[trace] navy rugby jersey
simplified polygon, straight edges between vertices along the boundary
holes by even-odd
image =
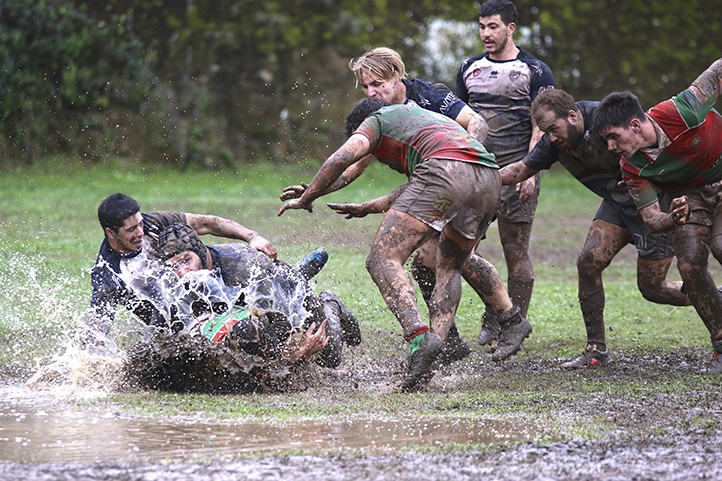
[[[522,159],[528,151],[532,130],[530,107],[533,100],[541,91],[554,87],[554,78],[547,64],[521,49],[516,59],[504,61],[491,60],[486,52],[465,60],[461,65],[456,80],[456,95],[484,118],[489,128],[489,133],[484,143],[485,147],[494,154],[499,165],[504,166]]]

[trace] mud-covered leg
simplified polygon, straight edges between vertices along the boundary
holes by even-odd
[[[708,247],[703,241],[709,235],[710,231],[708,227],[692,224],[687,224],[677,228],[673,236],[675,250],[678,259],[677,265],[685,286],[685,290],[692,304],[708,330],[713,343],[722,340],[722,295],[717,288],[708,271],[708,258],[709,254]]]
[[[433,231],[427,226],[409,215],[392,209],[385,216],[374,239],[371,249],[366,261],[366,267],[379,290],[384,300],[402,327],[405,338],[412,338],[418,331],[428,327],[421,321],[416,295],[416,291],[410,278],[403,267],[410,254],[433,235]]]
[[[513,304],[505,288],[498,272],[494,266],[480,255],[473,253],[467,259],[462,269],[462,276],[481,298],[485,305],[485,311],[482,318],[482,326],[479,333],[478,341],[481,346],[493,343],[498,337],[500,328],[495,315],[507,311],[512,308]]]
[[[414,253],[411,268],[412,275],[418,284],[420,291],[425,302],[428,306],[431,299],[431,295],[436,284],[435,267],[435,251],[438,245],[437,238],[427,242],[419,249]],[[440,364],[449,364],[460,360],[471,354],[471,349],[468,343],[462,339],[455,321],[450,328],[446,339],[442,353],[439,357]]]
[[[682,281],[671,281],[666,278],[673,259],[671,256],[663,259],[645,259],[639,258],[637,265],[637,282],[638,288],[645,299],[654,303],[678,306],[689,306],[691,303],[687,295],[683,291],[683,285]]]
[[[587,338],[585,349],[578,357],[562,364],[562,368],[573,369],[605,364],[610,360],[606,344],[604,312],[605,306],[605,293],[603,283],[603,272],[622,248],[633,241],[628,230],[600,219],[595,219],[590,226],[584,245],[577,259],[578,289],[578,296]]]
[[[526,318],[531,299],[535,276],[529,252],[529,246],[532,224],[521,222],[514,223],[499,221],[499,229],[504,255],[508,268],[508,279],[507,286],[509,295],[513,303],[520,306],[522,317]]]
[[[346,344],[350,346],[356,346],[360,344],[362,339],[360,325],[356,317],[344,303],[331,291],[323,291],[319,297],[322,303],[332,303],[338,308],[338,312],[343,334],[343,339]]]

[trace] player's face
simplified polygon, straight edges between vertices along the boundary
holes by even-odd
[[[143,219],[141,213],[139,212],[127,218],[126,218],[121,226],[115,231],[109,228],[104,229],[111,247],[118,252],[123,253],[129,253],[141,250],[144,233],[143,226]]]
[[[174,256],[167,261],[166,265],[171,268],[178,277],[182,278],[186,273],[201,270],[202,266],[201,260],[199,256],[193,252],[189,251],[184,251]]]
[[[623,157],[628,158],[636,152],[639,147],[638,136],[631,126],[627,126],[625,127],[614,127],[606,129],[602,134],[606,142],[608,150]]]
[[[398,96],[398,88],[399,80],[397,76],[390,80],[384,80],[368,72],[363,72],[360,82],[359,82],[365,95],[369,98],[379,99],[391,104],[403,103],[403,98],[400,102],[397,98]]]
[[[555,144],[558,148],[568,150],[576,146],[582,137],[582,133],[575,123],[577,116],[576,112],[571,112],[565,117],[558,117],[550,110],[545,110],[540,113],[537,123],[539,129],[546,133],[550,141]]]
[[[509,44],[510,40],[515,28],[515,24],[511,23],[507,25],[502,21],[500,15],[496,14],[488,17],[479,17],[479,34],[486,51],[491,55],[503,53]]]

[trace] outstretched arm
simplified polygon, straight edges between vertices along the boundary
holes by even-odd
[[[380,197],[365,202],[360,204],[348,203],[330,203],[326,205],[335,211],[339,214],[344,215],[346,219],[357,218],[362,218],[369,214],[387,212],[393,203],[406,188],[408,184],[404,184],[390,193]]]
[[[502,185],[512,185],[523,181],[535,175],[537,172],[529,167],[520,160],[501,168],[500,173]]]
[[[237,239],[245,241],[253,248],[263,253],[272,259],[275,259],[277,255],[277,250],[271,243],[256,232],[232,220],[220,216],[186,213],[186,223],[201,235],[208,234],[231,239]]]
[[[315,199],[326,194],[331,186],[336,182],[346,169],[354,163],[370,153],[370,142],[364,135],[358,134],[353,134],[345,143],[328,158],[319,169],[311,183],[299,198],[290,200],[281,207],[278,213],[279,216],[289,209],[304,209],[312,212],[312,204]]]
[[[722,86],[722,58],[717,60],[693,81],[690,87],[690,89],[699,100],[703,104],[714,96],[715,100],[719,97]]]
[[[326,195],[341,189],[348,185],[360,176],[366,169],[374,158],[372,155],[367,155],[362,158],[347,168],[336,181],[322,195]],[[300,197],[309,186],[303,182],[299,185],[294,185],[284,188],[283,192],[279,198],[283,201]]]

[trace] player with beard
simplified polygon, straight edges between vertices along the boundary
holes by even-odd
[[[501,174],[503,184],[515,184],[533,176],[558,162],[586,187],[603,199],[595,215],[582,250],[577,259],[578,283],[578,296],[587,334],[586,349],[576,358],[561,365],[565,368],[581,368],[606,365],[610,359],[605,337],[604,307],[605,295],[602,277],[603,271],[626,244],[634,244],[638,252],[637,273],[637,285],[644,298],[655,303],[683,306],[691,304],[682,290],[682,282],[665,280],[674,256],[669,233],[653,231],[644,224],[626,187],[620,184],[621,173],[615,159],[619,157],[605,149],[590,134],[594,112],[600,102],[588,101],[575,102],[572,96],[563,90],[554,89],[541,92],[533,102],[531,111],[534,121],[544,133],[542,138],[524,159],[503,168]]]

